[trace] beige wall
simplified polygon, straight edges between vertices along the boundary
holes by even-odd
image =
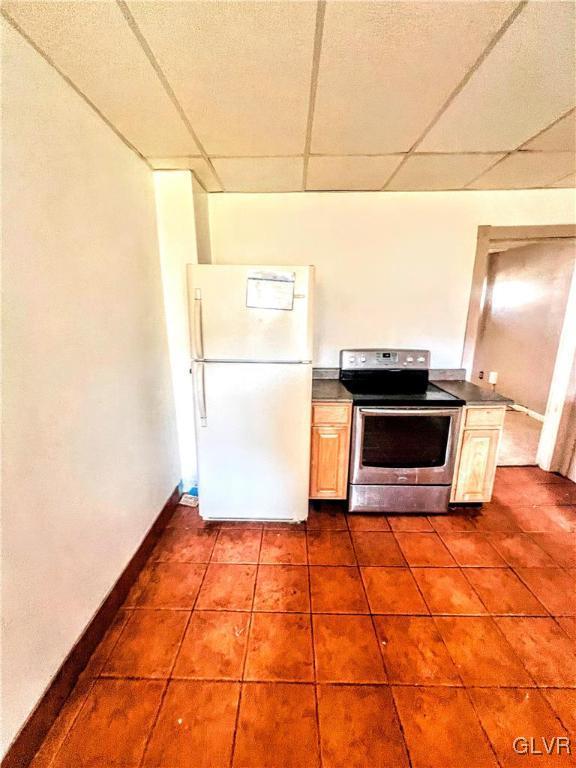
[[[211,246],[209,222],[209,196],[205,190],[191,173],[196,238],[197,254],[198,263],[203,264],[207,264],[211,263]]]
[[[152,174],[28,44],[9,28],[3,30],[3,462],[2,579],[3,583],[2,690],[2,752],[6,749],[139,544],[179,479],[172,394],[170,385],[155,221]]]
[[[518,403],[544,416],[562,328],[576,254],[574,239],[530,245],[490,255],[485,304],[480,323],[474,365],[474,381],[480,372],[496,371],[498,375],[497,391],[512,398]]]
[[[214,263],[316,264],[315,365],[337,366],[339,349],[344,347],[393,345],[431,348],[433,367],[460,367],[477,237],[478,225],[548,224],[571,223],[576,219],[574,190],[499,192],[240,194],[213,195],[209,197],[212,253]]]
[[[206,255],[206,244],[207,216],[202,214],[202,205],[206,196],[190,171],[154,171],[154,182],[166,320],[177,422],[181,471],[184,490],[189,490],[197,481],[194,402],[190,364],[191,359],[186,274],[186,264],[197,263],[201,254]]]

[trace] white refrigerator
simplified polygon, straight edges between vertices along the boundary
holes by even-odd
[[[188,265],[188,289],[196,420],[200,515],[207,520],[268,520],[300,522],[308,517],[308,504],[312,368],[312,310],[313,268],[288,266]]]

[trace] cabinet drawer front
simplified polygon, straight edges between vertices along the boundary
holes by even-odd
[[[314,403],[312,410],[312,425],[330,424],[339,425],[339,424],[348,425],[350,421],[352,407],[350,403],[338,403],[334,402],[330,403],[327,402],[323,403]]]
[[[475,428],[498,427],[502,425],[504,421],[506,409],[504,407],[486,408],[477,408],[471,407],[466,409],[465,428]]]

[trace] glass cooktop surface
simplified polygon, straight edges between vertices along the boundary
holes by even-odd
[[[464,401],[434,385],[429,383],[424,391],[416,392],[393,392],[378,390],[377,385],[372,385],[367,381],[341,380],[341,384],[352,394],[354,404],[369,406],[399,406],[432,407],[440,406],[447,407],[458,407],[464,405]]]

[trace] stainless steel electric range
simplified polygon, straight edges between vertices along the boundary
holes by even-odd
[[[358,349],[340,351],[340,381],[353,396],[353,417],[349,488],[349,512],[365,512],[437,513],[447,511],[453,477],[462,401],[429,382],[430,351],[393,349]]]

